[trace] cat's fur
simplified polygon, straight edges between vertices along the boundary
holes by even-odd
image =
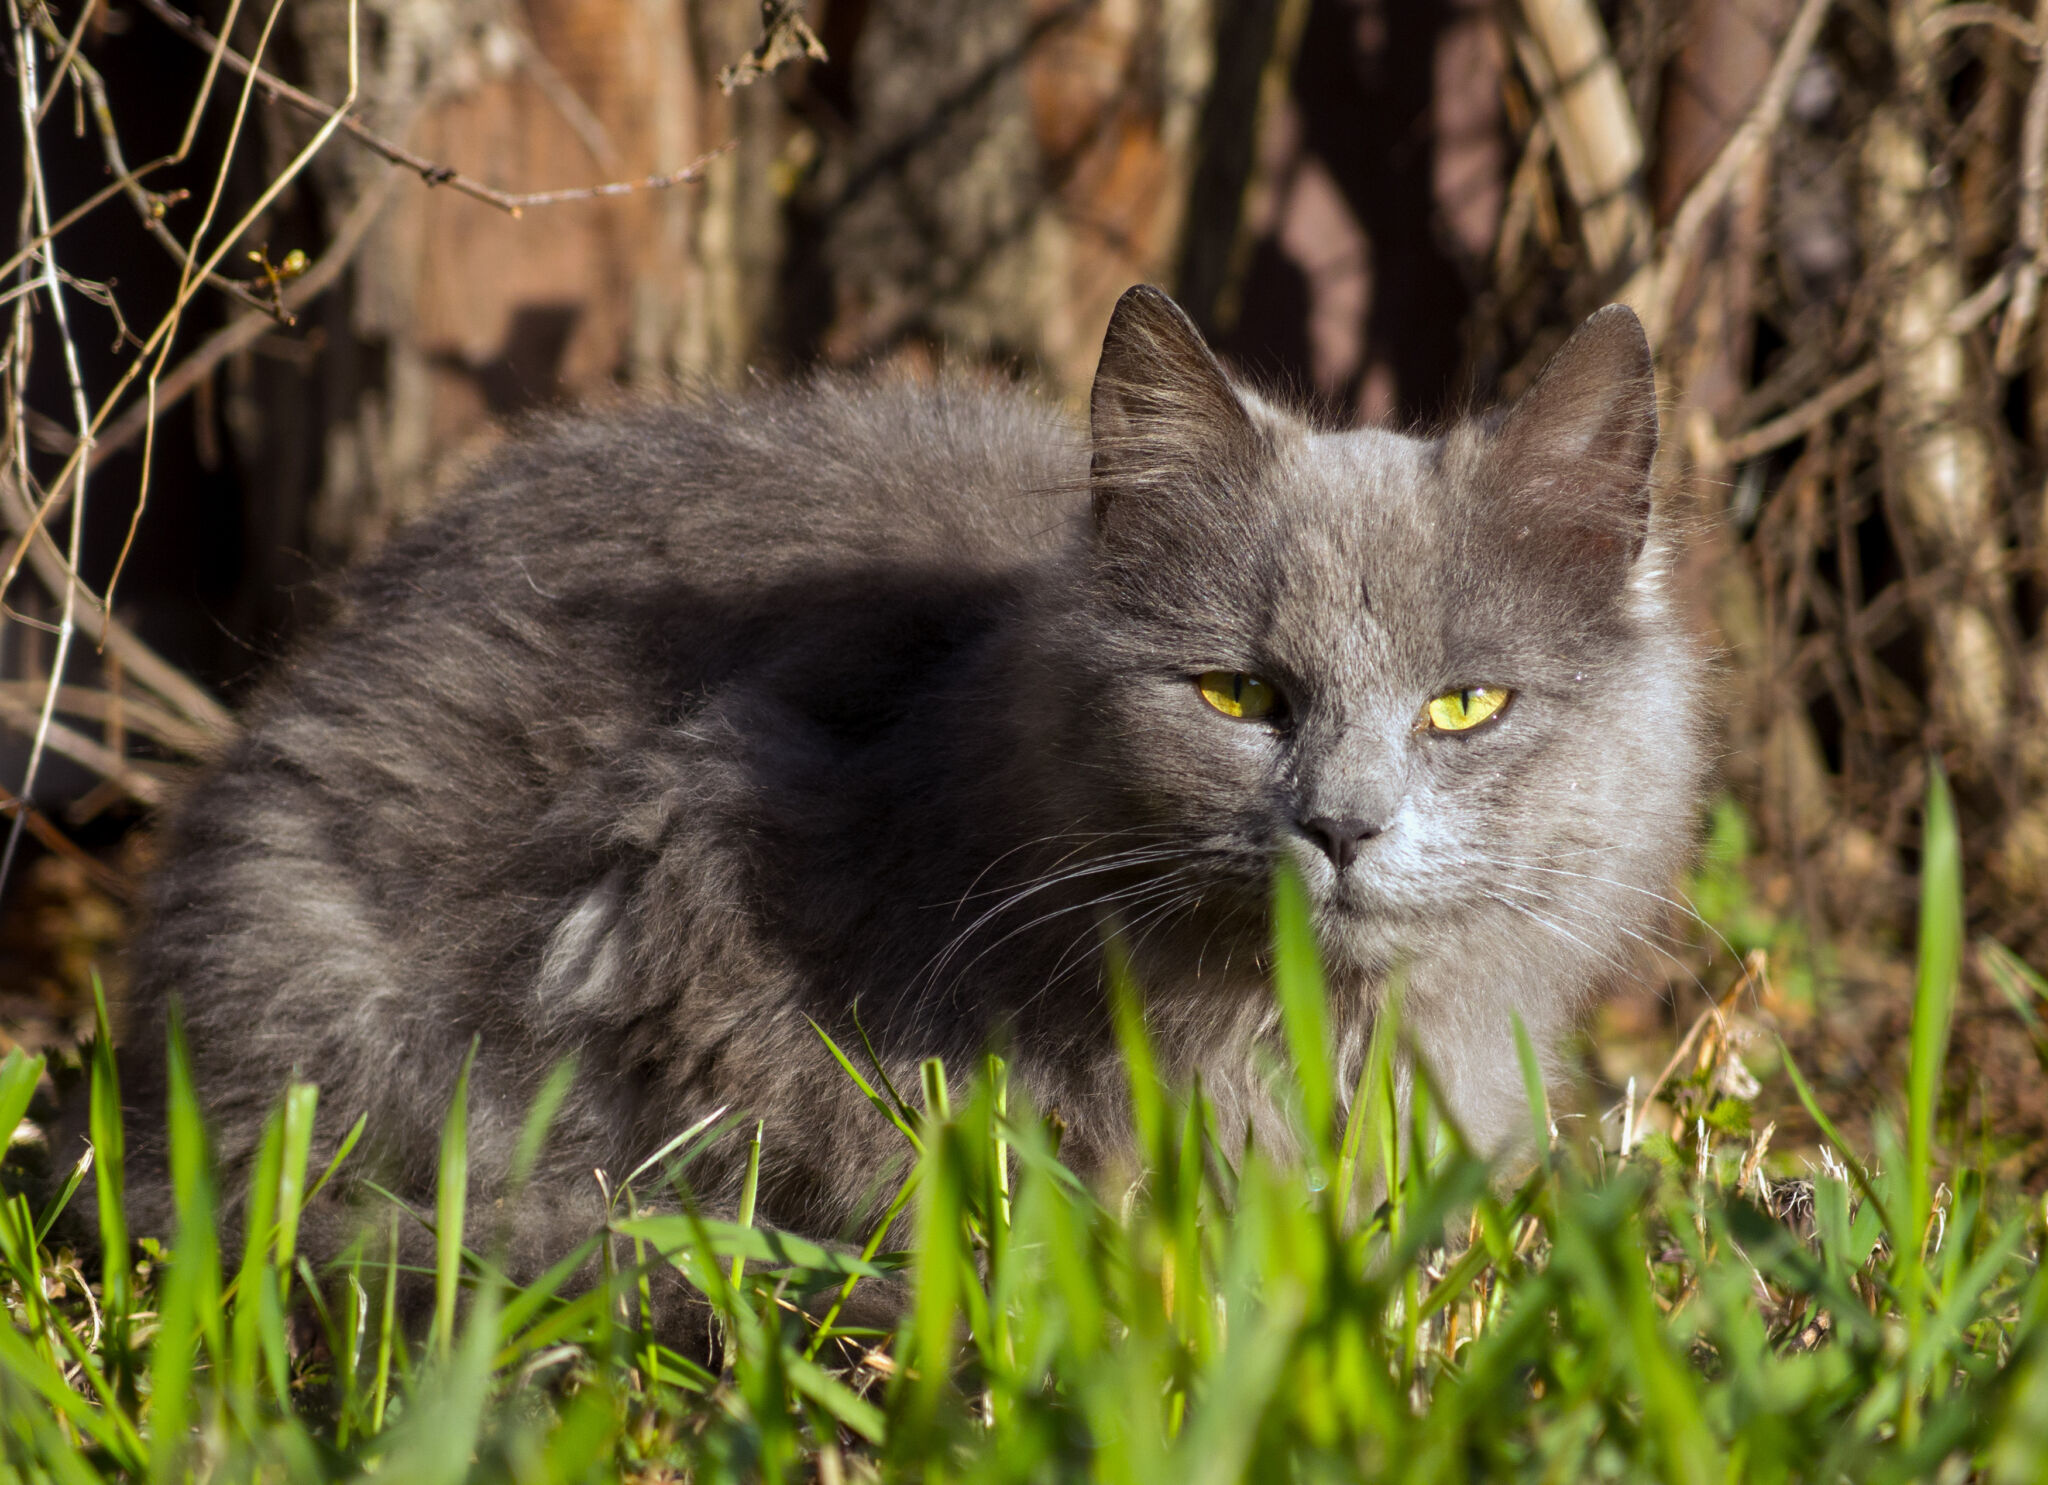
[[[166,1012],[176,1002],[232,1190],[288,1071],[321,1084],[320,1144],[369,1114],[355,1173],[429,1205],[444,1109],[472,1036],[471,1172],[487,1210],[535,1090],[565,1055],[579,1070],[518,1227],[518,1263],[538,1262],[598,1221],[600,1186],[719,1106],[764,1118],[760,1219],[823,1237],[840,1233],[901,1142],[830,1060],[810,1022],[857,1048],[853,1010],[900,1086],[933,1054],[964,1071],[992,1044],[1083,1169],[1112,1163],[1125,1138],[1122,1081],[1099,978],[1101,933],[1122,928],[1166,1063],[1202,1077],[1226,1125],[1284,1139],[1261,1079],[1276,1021],[1261,967],[1274,862],[1293,861],[1314,898],[1343,1041],[1353,1059],[1392,965],[1407,965],[1406,1022],[1467,1130],[1496,1145],[1526,1124],[1510,1012],[1546,1050],[1631,959],[1688,848],[1701,776],[1699,660],[1668,595],[1671,544],[1649,495],[1657,416],[1648,345],[1626,309],[1595,315],[1506,419],[1420,439],[1384,431],[1319,432],[1231,383],[1170,299],[1137,288],[1117,308],[1083,437],[1054,410],[1005,386],[821,379],[762,394],[556,420],[512,448],[346,583],[341,617],[260,696],[243,735],[175,812],[141,941],[126,1059],[144,1221],[165,1221],[160,1154]],[[1292,703],[1284,726],[1230,720],[1204,703],[1190,678],[1217,668],[1273,677]],[[1467,736],[1417,730],[1428,698],[1470,684],[1515,688],[1501,718]],[[1372,832],[1342,875],[1302,821],[1351,818]],[[692,1170],[706,1203],[730,1200],[742,1156],[731,1140]],[[352,1182],[341,1180],[318,1242],[340,1241]]]

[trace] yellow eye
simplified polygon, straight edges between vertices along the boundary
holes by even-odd
[[[1204,700],[1218,711],[1230,717],[1249,720],[1267,718],[1279,709],[1278,691],[1269,683],[1250,674],[1220,671],[1205,672],[1194,679]]]
[[[1431,700],[1426,709],[1427,722],[1434,730],[1452,732],[1470,730],[1498,713],[1513,694],[1505,687],[1471,687],[1447,692]]]

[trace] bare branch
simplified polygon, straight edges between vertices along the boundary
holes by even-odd
[[[150,162],[133,171],[127,167],[101,74],[82,58],[72,58],[71,69],[85,91],[109,170],[117,178],[107,189],[109,194],[117,190],[129,199],[145,232],[160,244],[179,265],[182,273],[190,270],[190,253],[163,220],[165,208],[175,197],[168,198],[147,190],[140,183],[144,173],[182,161],[183,151]],[[205,282],[256,309],[267,309],[264,299],[248,286],[219,273],[208,272]],[[63,227],[53,226],[51,236]],[[88,208],[82,206],[73,216]],[[88,205],[102,198],[95,196]]]
[[[1651,221],[1638,184],[1644,151],[1640,129],[1596,8],[1587,0],[1521,0],[1520,10],[1527,32],[1517,36],[1517,55],[1542,104],[1568,188],[1579,209],[1582,236],[1595,269],[1602,274],[1630,266],[1646,248]]]
[[[624,195],[646,190],[658,190],[701,181],[708,164],[734,149],[735,141],[728,141],[700,155],[688,165],[676,171],[631,180],[555,190],[518,194],[495,193],[497,201],[515,216],[530,208]]]
[[[60,621],[46,694],[27,731],[31,742],[19,792],[22,798],[31,802],[46,749],[53,746],[57,695],[75,634],[80,582],[78,570],[84,535],[87,471],[82,460],[73,460],[70,528],[62,583],[51,590],[60,595]],[[8,2],[14,45],[17,87],[24,142],[24,170],[28,197],[22,219],[22,236],[36,230],[48,238],[51,221],[36,122],[37,95],[34,39],[14,0]],[[71,333],[54,242],[46,241],[39,253],[45,297],[61,349],[77,436],[82,443],[90,439],[91,415],[74,338]],[[5,889],[26,823],[26,814],[17,811],[0,854],[0,889]],[[16,304],[16,346],[25,340],[27,299]],[[14,387],[19,412],[26,381],[22,377]]]
[[[10,588],[25,554],[32,548],[47,519],[60,500],[62,487],[76,475],[82,480],[86,457],[94,436],[124,392],[148,364],[145,404],[153,403],[158,381],[186,305],[236,242],[323,148],[344,118],[341,110],[331,111],[309,141],[265,187],[213,249],[204,263],[188,262],[169,310],[154,329],[135,360],[128,365],[82,431],[62,470],[53,481],[51,493],[31,511],[4,575],[0,575],[0,597]],[[240,97],[228,147],[221,159],[207,213],[209,222],[224,186],[235,137],[243,126],[257,74],[245,71],[246,84]],[[142,480],[134,514],[113,576],[118,578],[146,500],[154,423],[153,412],[145,419]],[[349,0],[349,105],[353,104],[357,83],[356,0]],[[281,10],[283,0],[275,0],[263,31],[266,39]],[[24,467],[16,472],[23,490],[31,486]],[[231,15],[241,1],[231,0]],[[97,600],[106,609],[107,597]]]
[[[1842,409],[1874,391],[1882,381],[1882,367],[1873,359],[1837,380],[1802,404],[1719,445],[1720,456],[1730,464],[1744,462],[1811,433]]]
[[[107,612],[101,599],[81,584],[78,626],[98,647],[121,658],[128,680],[154,694],[180,716],[207,734],[216,746],[235,736],[240,729],[230,713],[211,695]],[[27,544],[26,560],[46,588],[57,593],[68,579],[64,559],[45,530]],[[15,478],[0,478],[0,516],[18,532],[27,529],[34,509]]]
[[[353,118],[341,117],[339,130],[382,158],[416,173],[426,184],[442,186],[517,216],[527,209],[648,190],[665,189],[701,181],[706,165],[732,147],[729,143],[705,154],[679,170],[632,180],[551,191],[514,193],[498,190],[388,140]],[[139,0],[143,6],[186,39],[207,50],[218,49],[224,65],[246,77],[252,77],[267,95],[324,122],[335,119],[338,111],[247,61],[224,46],[194,19],[162,0]]]
[[[1741,463],[1807,435],[1838,412],[1879,387],[1884,372],[1874,357],[1798,406],[1719,445],[1719,456],[1729,464]],[[1989,318],[2012,290],[2011,275],[2000,272],[1953,309],[1941,324],[1940,333],[1951,337],[1966,334]]]
[[[85,31],[96,13],[100,0],[86,0],[56,66],[51,70],[49,86],[34,114],[35,123],[39,126],[53,104],[61,88],[64,77],[75,61]],[[50,24],[46,13],[42,24],[47,28]]]
[[[45,725],[44,736],[47,749],[113,781],[137,802],[154,807],[162,802],[165,794],[163,781],[141,770],[94,739],[59,722],[52,721]],[[11,693],[0,692],[0,723],[31,736],[37,733],[41,715],[37,707],[16,701]],[[14,829],[25,823],[17,817]]]
[[[140,734],[174,753],[203,757],[219,739],[160,705],[132,696],[87,686],[62,685],[55,708],[60,714],[100,722],[116,732]],[[0,697],[23,709],[39,704],[46,684],[39,681],[0,681]],[[110,741],[108,746],[118,757],[122,751]]]
[[[347,0],[347,96],[227,230],[196,273],[189,266],[155,336],[154,357],[146,383],[144,402],[152,411],[145,425],[137,495],[129,527],[108,579],[103,600],[111,608],[114,591],[131,550],[147,500],[152,465],[155,399],[185,307],[198,289],[195,279],[209,273],[325,146],[355,103],[359,85],[358,0]],[[192,235],[194,256],[224,197],[231,165],[258,78],[254,61],[245,79],[202,220]],[[257,41],[257,60],[261,58],[283,9],[284,0],[273,0]],[[274,275],[271,280],[273,306],[282,313]]]
[[[520,67],[545,96],[561,118],[576,135],[599,168],[607,173],[617,170],[619,163],[617,151],[603,122],[544,53],[528,29],[515,13],[511,33],[517,38],[520,54]]]
[[[1832,0],[1805,0],[1789,31],[1755,104],[1710,166],[1681,202],[1659,251],[1633,275],[1618,297],[1637,310],[1654,344],[1668,326],[1672,298],[1685,277],[1696,248],[1710,220],[1779,128],[1800,72],[1819,35]]]

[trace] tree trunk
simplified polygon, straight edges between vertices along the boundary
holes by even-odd
[[[770,181],[789,123],[773,87],[721,93],[716,78],[758,35],[757,9],[747,0],[693,0],[685,6],[647,6],[627,0],[389,0],[375,8],[375,49],[362,58],[362,118],[423,155],[511,192],[547,190],[667,174],[730,141],[735,147],[708,164],[702,183],[531,208],[518,217],[456,192],[388,178],[392,167],[362,151],[331,149],[317,178],[329,229],[364,192],[386,190],[385,208],[342,293],[329,297],[322,319],[328,346],[321,379],[282,386],[256,373],[250,352],[230,374],[255,504],[278,514],[261,523],[267,549],[296,548],[321,568],[355,555],[419,509],[497,435],[498,420],[559,399],[597,394],[613,382],[652,387],[678,377],[733,382],[761,337],[778,270],[780,214]],[[346,0],[306,0],[287,9],[317,94],[338,99],[346,88]],[[311,439],[314,448],[280,446],[281,427]]]

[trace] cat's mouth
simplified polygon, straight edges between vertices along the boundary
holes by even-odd
[[[1404,901],[1375,878],[1367,863],[1353,863],[1340,872],[1320,858],[1297,851],[1290,853],[1296,870],[1300,873],[1313,901],[1332,919],[1346,924],[1372,922],[1396,923],[1421,916],[1426,910],[1422,905]]]

